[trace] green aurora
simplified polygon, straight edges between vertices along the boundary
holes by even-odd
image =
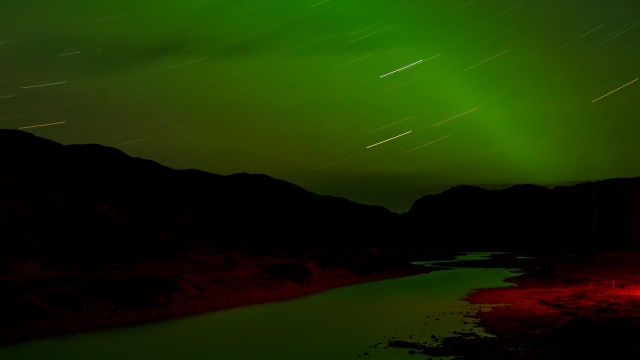
[[[467,0],[276,0],[154,0],[3,0],[0,6],[0,128],[20,128],[62,143],[99,143],[179,169],[194,168],[221,174],[241,172],[262,173],[298,184],[311,191],[406,211],[414,199],[460,183],[499,187],[517,183],[554,184],[640,175],[636,158],[640,154],[638,113],[640,90],[640,2],[628,0]]]

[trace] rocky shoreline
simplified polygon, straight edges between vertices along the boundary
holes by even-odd
[[[509,359],[583,359],[594,358],[640,359],[640,282],[636,274],[640,273],[640,253],[616,254],[608,253],[591,256],[549,256],[529,260],[529,264],[524,265],[525,274],[506,281],[518,286],[492,289],[480,289],[463,299],[475,306],[487,304],[507,304],[491,307],[491,311],[479,311],[468,315],[481,321],[477,324],[496,337],[482,337],[472,333],[460,333],[441,339],[440,345],[434,346],[419,342],[399,340],[388,341],[387,347],[407,349],[410,353],[431,356],[458,356],[468,360]],[[504,255],[498,255],[485,266],[506,267],[515,261]],[[469,266],[476,265],[469,261]]]

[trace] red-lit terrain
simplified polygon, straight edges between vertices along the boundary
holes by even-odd
[[[222,253],[199,245],[197,250],[182,254],[181,259],[163,262],[150,262],[126,266],[113,266],[93,271],[47,270],[35,262],[13,264],[0,275],[0,286],[2,293],[0,300],[0,344],[44,337],[180,317],[236,307],[297,297],[336,287],[427,272],[427,268],[409,265],[407,261],[398,260],[374,249],[358,253],[330,251],[307,253],[295,257],[290,254],[272,255],[229,252]]]
[[[604,254],[591,257],[549,257],[529,260],[531,265],[525,266],[527,274],[507,280],[517,285],[509,288],[482,289],[469,295],[466,300],[474,304],[509,304],[508,306],[494,307],[489,311],[479,312],[473,316],[480,319],[479,326],[497,337],[482,337],[472,334],[464,334],[444,339],[440,347],[431,347],[418,343],[402,341],[389,342],[390,347],[411,349],[414,353],[432,356],[460,356],[467,359],[640,359],[640,253],[628,254]],[[515,259],[503,254],[484,265],[500,267],[515,263]]]

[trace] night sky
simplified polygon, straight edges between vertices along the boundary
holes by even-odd
[[[21,129],[63,143],[98,143],[175,168],[195,168],[224,175],[238,172],[263,173],[298,184],[309,190],[406,211],[415,198],[460,184],[500,187],[515,183],[556,184],[639,175],[640,133],[640,2],[633,0],[263,0],[2,0],[0,7],[0,128]]]

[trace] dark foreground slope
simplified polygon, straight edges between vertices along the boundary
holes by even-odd
[[[407,261],[372,247],[381,245],[399,225],[397,215],[382,207],[363,205],[339,198],[314,194],[292,184],[262,175],[239,174],[223,176],[192,170],[173,170],[151,161],[131,157],[116,149],[95,145],[63,145],[19,131],[0,130],[0,275],[0,344],[46,336],[157,320],[300,296],[333,287],[424,272]]]
[[[480,187],[458,186],[436,195],[427,195],[416,201],[408,213],[403,214],[409,241],[418,241],[427,237],[434,239],[450,239],[449,243],[461,249],[494,250],[585,252],[598,252],[614,250],[634,250],[640,243],[640,178],[623,178],[606,180],[550,189],[533,185],[519,185],[501,190],[488,190]]]

